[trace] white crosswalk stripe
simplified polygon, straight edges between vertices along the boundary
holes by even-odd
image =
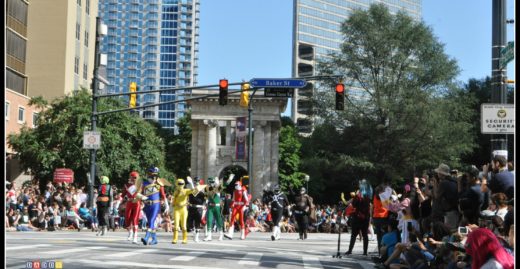
[[[157,249],[141,249],[139,250],[131,251],[127,251],[121,252],[105,255],[103,256],[108,257],[115,258],[128,257],[145,253],[155,252],[159,250]]]
[[[201,252],[193,251],[195,252],[190,252],[185,254],[185,255],[178,256],[170,259],[172,261],[190,261],[201,255],[205,253],[206,252]]]
[[[323,268],[320,262],[318,257],[307,257],[303,256],[302,258],[304,266],[305,269],[321,269]]]
[[[69,249],[63,249],[51,251],[42,252],[42,254],[49,254],[53,255],[60,254],[65,254],[69,253],[82,252],[89,250],[94,250],[105,249],[109,247],[103,246],[94,246],[92,247],[75,248]]]
[[[32,248],[47,247],[52,245],[46,244],[37,244],[35,245],[27,245],[11,247],[6,247],[6,249],[7,251],[12,250],[18,250]]]
[[[242,260],[238,262],[238,264],[255,266],[259,266],[261,258],[262,258],[263,254],[261,253],[248,253]]]

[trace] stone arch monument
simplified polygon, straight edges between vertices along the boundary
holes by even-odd
[[[204,178],[219,176],[227,166],[239,166],[247,171],[248,165],[247,160],[247,139],[242,139],[247,136],[248,117],[248,109],[239,106],[239,94],[230,94],[228,98],[228,104],[224,106],[219,106],[218,97],[209,97],[187,101],[191,108],[192,147],[191,156],[191,177],[198,176]],[[278,182],[279,138],[279,132],[281,125],[280,116],[286,108],[287,98],[265,98],[263,91],[258,90],[253,99],[253,151],[252,162],[253,178],[250,183],[250,188],[253,198],[261,197],[263,185],[269,182]],[[190,98],[203,96],[217,93],[219,91],[203,89],[192,90]],[[242,127],[245,121],[245,131]]]

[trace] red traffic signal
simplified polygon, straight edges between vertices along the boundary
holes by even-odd
[[[339,84],[336,84],[335,88],[337,93],[344,93],[344,84],[337,83]]]
[[[228,80],[226,79],[221,79],[219,82],[219,104],[222,105],[227,105],[228,97]]]
[[[344,84],[339,83],[335,85],[336,96],[335,100],[336,110],[344,110]]]

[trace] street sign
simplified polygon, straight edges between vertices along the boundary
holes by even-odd
[[[83,140],[83,148],[88,149],[99,149],[101,145],[101,133],[97,131],[84,131]]]
[[[279,79],[259,78],[254,78],[249,82],[252,88],[261,88],[265,87],[274,88],[301,88],[305,87],[307,83],[305,80],[299,79]]]
[[[501,55],[499,62],[500,62],[500,68],[502,69],[506,67],[508,63],[514,59],[514,41],[510,41],[512,42],[508,42],[507,46],[505,48],[501,49],[500,55]]]
[[[481,132],[484,134],[514,134],[515,128],[515,111],[514,104],[481,104]]]
[[[264,97],[293,97],[294,93],[294,89],[292,88],[265,88],[264,95]]]

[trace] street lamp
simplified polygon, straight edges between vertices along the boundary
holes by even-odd
[[[308,184],[310,180],[310,176],[306,174],[304,177],[304,181],[306,182],[306,187],[307,193],[309,192],[308,185]]]

